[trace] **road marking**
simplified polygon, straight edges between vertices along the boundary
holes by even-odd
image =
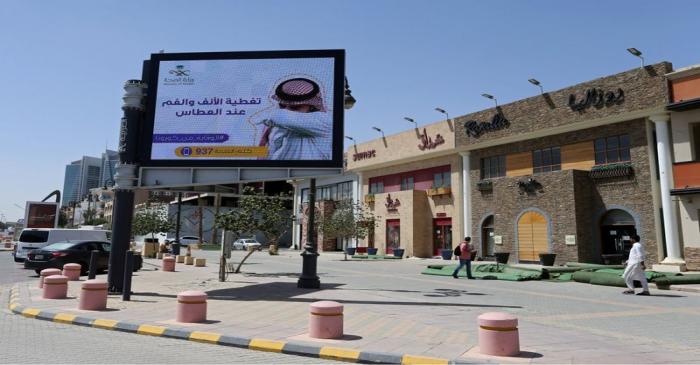
[[[76,317],[76,315],[65,313],[59,313],[54,316],[53,321],[55,322],[68,324],[72,324],[73,321]]]
[[[30,318],[34,318],[41,312],[39,309],[33,308],[29,308],[24,310],[23,310],[21,314],[25,317]]]
[[[153,336],[161,336],[166,329],[166,328],[161,326],[145,325],[140,325],[137,330],[138,335],[139,334]]]
[[[447,365],[450,361],[448,359],[428,357],[421,356],[407,355],[403,355],[401,365],[424,364],[443,364]]]
[[[219,340],[222,335],[217,333],[195,331],[190,334],[189,339],[190,340],[198,342],[212,343],[214,344],[218,343]]]
[[[345,361],[356,362],[360,355],[360,351],[349,349],[330,347],[325,346],[320,349],[319,357],[323,359],[340,360]]]
[[[112,330],[116,324],[119,322],[115,320],[103,319],[95,319],[92,324],[93,327],[104,329]]]
[[[261,339],[251,339],[249,346],[250,349],[265,351],[272,352],[281,352],[286,342]]]

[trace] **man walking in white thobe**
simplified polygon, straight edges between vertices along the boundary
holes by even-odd
[[[623,292],[623,294],[634,294],[634,281],[640,281],[643,289],[644,290],[636,295],[650,295],[648,287],[648,283],[644,272],[645,268],[644,262],[645,256],[644,249],[640,242],[640,239],[638,235],[634,235],[629,238],[633,244],[629,256],[626,267],[622,276],[624,279],[626,284],[629,289]]]

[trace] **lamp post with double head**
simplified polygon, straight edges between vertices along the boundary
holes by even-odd
[[[304,246],[304,250],[301,254],[302,258],[302,272],[297,283],[298,288],[312,289],[316,289],[320,288],[320,279],[317,274],[317,259],[319,255],[316,241],[315,212],[315,204],[316,182],[316,178],[311,178],[310,181],[308,202],[307,241]],[[356,99],[352,96],[347,77],[345,77],[344,104],[344,109],[349,110],[355,105]],[[354,139],[346,137],[354,142]]]

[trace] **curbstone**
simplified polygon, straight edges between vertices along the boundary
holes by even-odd
[[[321,348],[319,355],[321,359],[325,359],[347,361],[352,362],[356,362],[360,355],[360,351],[355,350],[351,349],[337,348],[335,347],[325,346]]]
[[[71,324],[76,325],[88,327],[92,327],[93,321],[93,319],[85,317],[80,316],[76,316],[73,320]]]
[[[286,343],[282,350],[282,353],[295,355],[308,356],[316,357],[316,358],[320,357],[320,353],[321,347],[319,346],[315,346],[297,343]]]
[[[119,322],[114,326],[114,330],[124,332],[133,333],[137,333],[138,329],[140,325],[138,324],[131,323],[125,322]]]
[[[233,336],[223,335],[219,340],[218,344],[226,346],[245,348],[248,348],[250,343],[250,339],[246,338]]]
[[[102,319],[85,317],[70,313],[56,312],[23,306],[17,299],[20,295],[18,287],[13,287],[10,291],[10,299],[7,307],[15,314],[29,318],[52,321],[59,323],[132,333],[150,336],[164,337],[218,345],[242,348],[247,348],[253,350],[279,353],[340,361],[366,363],[417,364],[469,364],[474,363],[464,359],[447,360],[449,359],[409,355],[405,355],[377,352],[365,352],[355,349],[272,340],[257,338],[249,338],[226,335],[211,332],[183,330],[154,325],[125,322],[109,319]]]
[[[286,342],[280,341],[276,341],[263,339],[253,338],[249,344],[249,348],[252,349],[270,352],[276,352],[280,353],[282,350]]]
[[[377,352],[361,352],[358,360],[361,362],[371,363],[390,364],[401,364],[403,356],[401,355],[387,353]]]
[[[164,337],[176,339],[189,340],[190,336],[190,332],[188,331],[179,330],[175,329],[168,328],[163,332],[162,337]]]

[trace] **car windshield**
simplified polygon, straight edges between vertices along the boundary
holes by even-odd
[[[43,243],[47,241],[49,233],[48,231],[23,231],[20,236],[19,241],[27,243]]]
[[[44,250],[51,251],[56,251],[68,249],[71,249],[77,243],[65,242],[58,242],[60,243],[55,243],[45,247]]]
[[[250,243],[256,243],[256,241],[252,239],[247,239],[249,240],[245,240],[245,242]]]

